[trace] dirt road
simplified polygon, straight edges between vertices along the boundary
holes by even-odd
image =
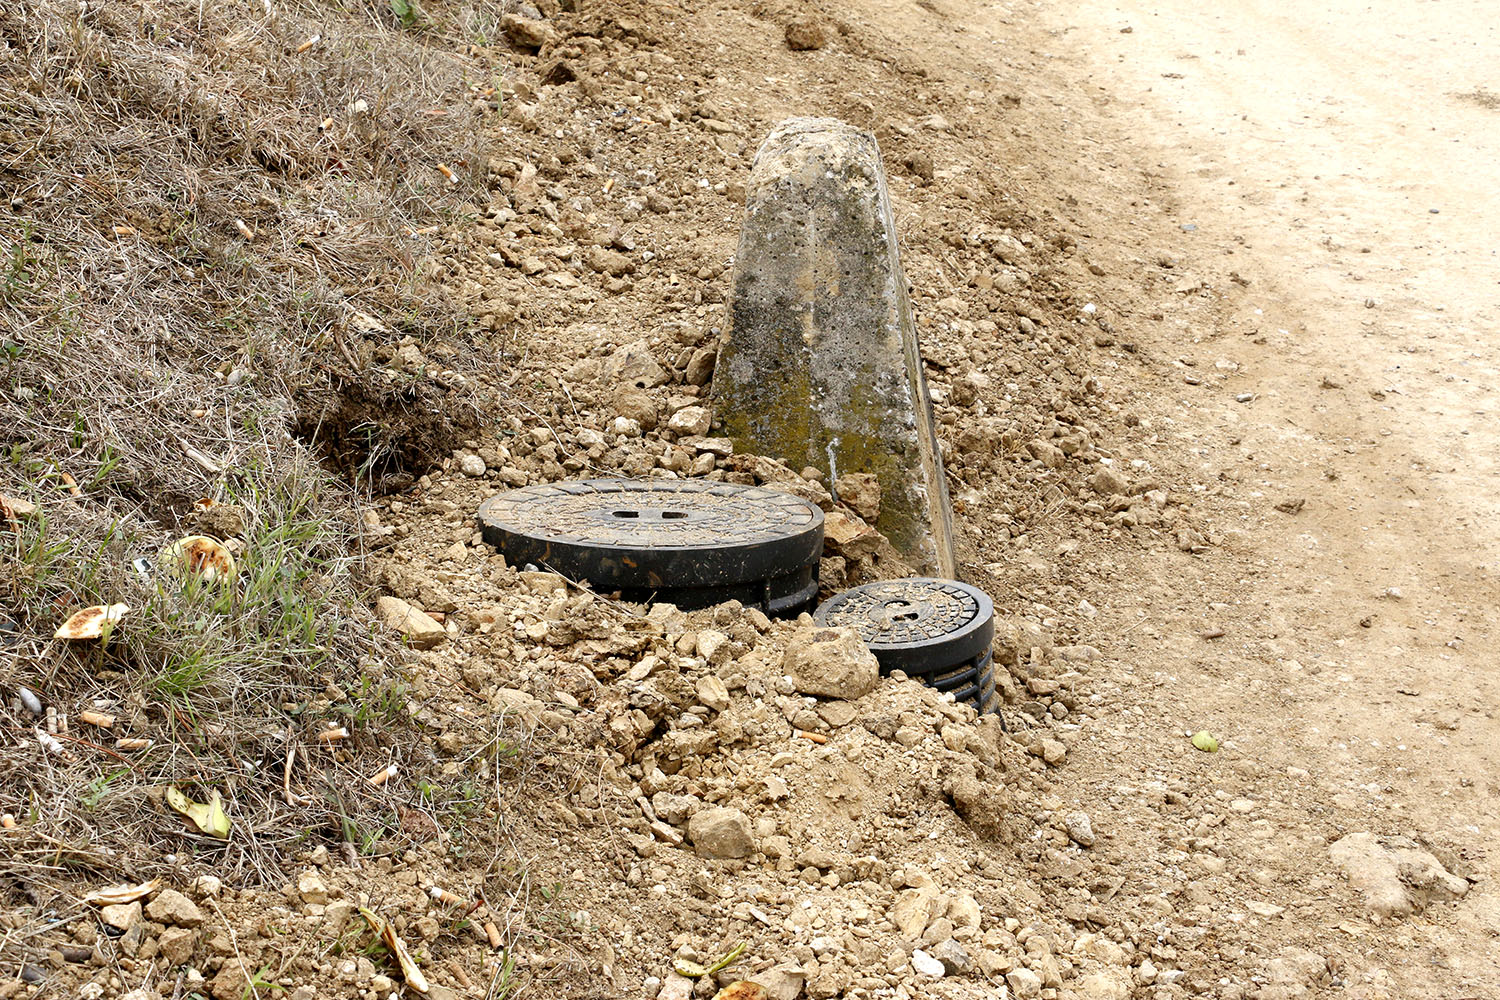
[[[1500,61],[1500,31],[1482,3],[1205,4],[1168,1],[1042,5],[1033,12],[1048,39],[1030,64],[1085,155],[1066,169],[1094,255],[1107,263],[1110,304],[1170,370],[1168,383],[1152,394],[1161,431],[1153,450],[1196,464],[1198,487],[1216,509],[1224,549],[1206,561],[1154,556],[1135,571],[1156,584],[1098,596],[1100,641],[1127,644],[1138,675],[1157,677],[1136,749],[1155,747],[1158,733],[1208,725],[1231,736],[1266,794],[1293,799],[1245,862],[1252,881],[1280,853],[1277,902],[1291,908],[1267,933],[1328,955],[1330,947],[1353,955],[1341,978],[1381,996],[1490,996],[1498,987],[1500,915],[1486,881],[1446,916],[1429,913],[1391,932],[1351,926],[1327,905],[1329,858],[1322,845],[1352,831],[1435,838],[1460,850],[1483,876],[1493,877],[1500,745],[1492,629],[1499,520],[1494,502],[1497,257],[1500,103],[1486,90]],[[1011,31],[995,6],[973,16],[976,33]],[[1170,284],[1143,274],[1164,258],[1173,262]],[[1142,611],[1157,627],[1134,628]]]

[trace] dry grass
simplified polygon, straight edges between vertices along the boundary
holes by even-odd
[[[394,386],[370,370],[375,348],[409,333],[424,339],[458,334],[453,318],[420,272],[429,230],[480,190],[479,122],[473,100],[491,85],[464,79],[469,65],[357,10],[333,16],[327,7],[267,16],[261,3],[101,5],[80,18],[76,4],[45,1],[0,9],[0,33],[11,74],[0,86],[0,314],[8,331],[8,385],[33,432],[25,443],[37,451],[82,426],[84,453],[125,452],[115,484],[145,498],[192,499],[215,473],[183,467],[187,441],[218,463],[240,463],[288,446],[284,432],[296,416],[326,409],[324,397],[353,385],[374,403],[424,410],[438,387]],[[368,451],[401,450],[373,427]]]
[[[21,821],[0,861],[0,897],[47,906],[70,876],[143,878],[207,859],[221,877],[250,881],[277,876],[290,850],[319,842],[399,840],[395,792],[370,788],[366,775],[389,762],[410,768],[419,747],[399,681],[400,649],[373,629],[357,589],[359,484],[329,475],[313,456],[336,453],[367,474],[413,471],[445,451],[476,405],[473,373],[392,371],[378,364],[405,337],[462,343],[467,332],[428,271],[429,235],[482,191],[481,118],[496,82],[478,61],[455,54],[498,17],[498,5],[462,7],[441,23],[397,18],[383,2],[81,4],[65,0],[0,5],[0,466],[0,492],[37,503],[40,516],[0,530],[0,689],[24,684],[71,717],[96,704],[122,719],[110,734],[75,724],[54,753],[18,699],[0,707],[0,807]],[[240,578],[234,588],[184,591],[130,567],[176,536],[200,496],[246,510]],[[169,782],[200,798],[221,790],[236,826],[228,844],[190,834],[159,800]],[[135,609],[105,649],[68,647],[50,636],[71,609],[122,600]],[[352,738],[332,747],[312,738],[327,721],[348,725]],[[120,734],[155,740],[144,754],[114,748]],[[290,748],[291,803],[282,788]]]

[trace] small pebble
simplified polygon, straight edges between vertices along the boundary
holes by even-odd
[[[1095,837],[1088,814],[1081,811],[1076,811],[1068,814],[1064,819],[1065,830],[1069,838],[1082,847],[1091,847],[1095,841]]]
[[[920,974],[936,979],[944,977],[946,971],[943,964],[940,960],[920,949],[916,949],[912,952],[911,961],[914,970]]]

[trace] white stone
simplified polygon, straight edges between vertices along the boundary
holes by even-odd
[[[911,961],[914,970],[920,974],[932,978],[942,978],[946,973],[942,962],[921,949],[915,949],[912,954]]]
[[[675,412],[668,420],[667,426],[669,430],[681,435],[700,435],[708,431],[711,421],[710,414],[707,408],[699,406],[689,406]]]
[[[715,630],[707,629],[698,633],[696,646],[697,654],[712,666],[717,667],[727,660],[729,638],[725,633]]]
[[[1092,846],[1095,841],[1095,836],[1091,826],[1091,820],[1087,813],[1080,811],[1075,811],[1068,814],[1065,818],[1065,830],[1070,839],[1079,845],[1086,848]]]

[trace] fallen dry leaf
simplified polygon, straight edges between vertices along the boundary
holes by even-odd
[[[174,810],[186,817],[203,833],[222,839],[228,839],[230,828],[230,820],[223,807],[221,797],[217,790],[211,792],[211,797],[208,803],[198,803],[190,799],[174,786],[168,786],[165,793],[166,802]]]
[[[400,827],[403,832],[417,842],[423,843],[439,839],[442,831],[435,821],[419,810],[409,808],[398,804],[397,811],[400,821]]]
[[[17,519],[28,519],[36,515],[37,511],[36,505],[28,501],[16,497],[0,496],[0,501],[6,505]]]
[[[82,899],[85,903],[102,906],[130,903],[155,891],[160,883],[160,879],[154,879],[137,885],[121,885],[109,887],[91,892]]]
[[[358,912],[363,916],[389,951],[395,956],[404,978],[409,986],[424,994],[429,991],[430,985],[392,926],[377,914],[367,908],[360,907]]]

